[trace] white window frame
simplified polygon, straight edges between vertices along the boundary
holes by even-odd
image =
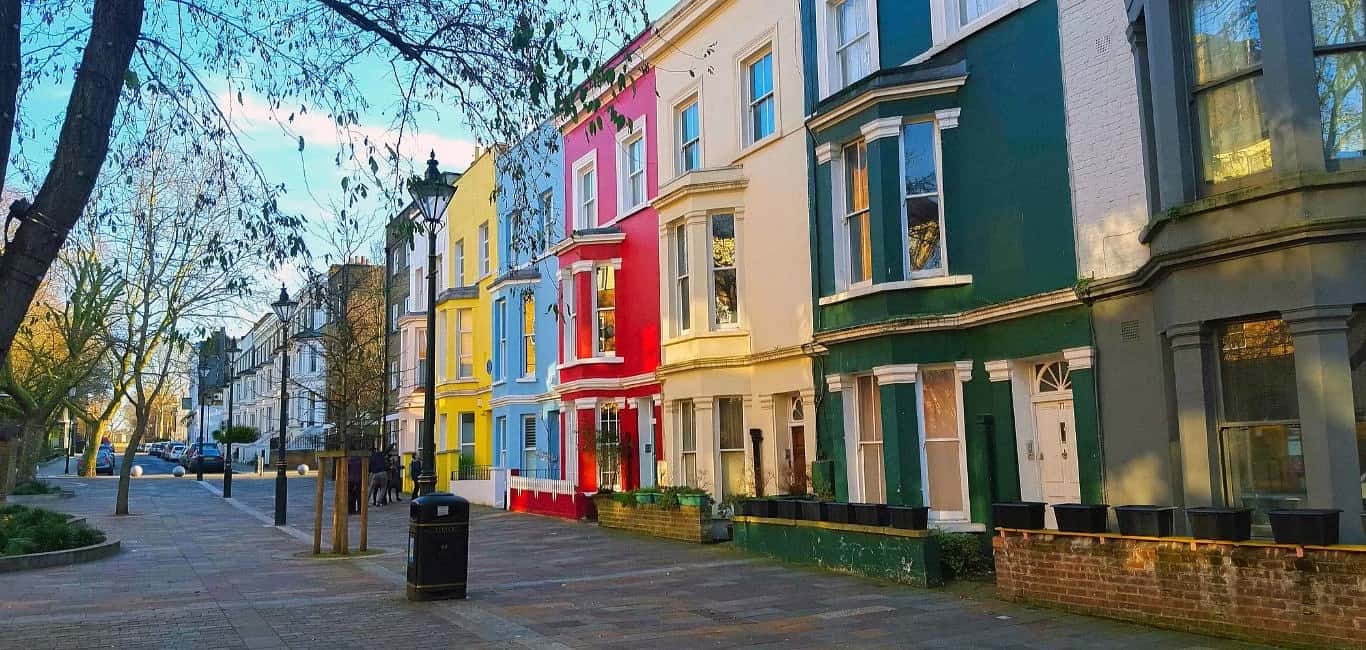
[[[563,350],[563,362],[568,363],[577,360],[577,333],[575,297],[575,275],[571,273],[562,279],[562,302],[563,316],[561,349]]]
[[[712,446],[716,450],[715,459],[717,480],[715,487],[718,498],[723,499],[731,495],[726,490],[726,483],[725,464],[723,460],[724,454],[740,452],[742,458],[741,469],[743,481],[747,472],[746,462],[749,456],[747,440],[747,416],[743,396],[737,395],[721,395],[713,398],[713,406],[711,413],[713,423]],[[741,415],[740,430],[741,447],[737,448],[723,448],[721,444],[722,430],[722,413],[721,401],[734,399],[738,403]]]
[[[740,328],[742,323],[740,306],[741,298],[738,266],[740,259],[740,244],[739,240],[740,220],[738,214],[732,210],[707,215],[707,229],[708,287],[708,306],[710,327],[714,330],[727,330]],[[731,323],[721,323],[717,321],[716,298],[716,272],[730,269],[735,275],[735,321]],[[734,266],[722,267],[715,266],[713,219],[722,216],[731,217],[735,250]]]
[[[618,132],[616,139],[617,187],[617,218],[621,218],[639,209],[648,203],[648,181],[647,177],[648,157],[648,144],[645,138],[645,117],[641,116],[632,122],[629,128]],[[629,147],[640,142],[641,149],[640,170],[633,172],[629,167]],[[628,196],[629,188],[638,175],[640,190],[639,200],[633,203]]]
[[[548,189],[540,193],[538,207],[540,212],[538,237],[541,245],[538,252],[542,253],[550,247],[555,240],[551,230],[555,222],[554,215],[554,189]]]
[[[538,449],[539,432],[536,414],[523,414],[519,420],[519,436],[521,440],[522,459],[521,464],[522,469],[530,469],[527,462],[528,458],[535,459]],[[528,440],[528,429],[530,433],[530,440]]]
[[[593,351],[594,357],[617,357],[616,344],[612,351],[605,351],[601,349],[601,324],[600,313],[606,309],[599,306],[597,298],[598,294],[597,279],[599,269],[611,267],[613,276],[613,306],[610,308],[614,316],[614,328],[616,327],[617,295],[619,288],[617,273],[620,269],[620,263],[614,260],[611,264],[597,264],[593,266],[590,277],[590,295],[592,303],[593,332],[592,330]],[[614,341],[616,336],[614,331]]]
[[[837,217],[836,226],[837,247],[842,253],[840,258],[843,262],[836,275],[840,290],[871,286],[873,273],[871,268],[867,269],[867,278],[855,281],[852,276],[853,262],[853,251],[850,245],[849,222],[851,216],[846,207],[849,188],[846,181],[848,164],[846,160],[846,149],[863,142],[865,175],[868,169],[867,141],[862,138],[839,144],[837,154],[832,160],[832,186],[838,189],[832,193],[834,200],[834,213]],[[869,195],[868,205],[862,212],[868,213],[868,228],[871,229],[872,219],[871,215],[872,191],[871,185],[868,189]],[[871,267],[871,248],[869,249]],[[870,246],[871,247],[871,236],[869,232]]]
[[[449,310],[438,311],[437,326],[437,336],[438,348],[444,351],[444,345],[449,328]],[[436,356],[436,373],[439,380],[444,382],[447,378],[447,370],[445,362],[445,355],[438,353]]]
[[[474,378],[473,323],[473,308],[458,308],[455,310],[456,316],[456,372],[458,380],[469,380]],[[468,333],[470,337],[470,345],[466,346],[464,342],[464,336]],[[465,373],[466,364],[468,361],[469,373]]]
[[[477,449],[477,420],[475,414],[471,412],[459,412],[457,420],[459,443],[459,459],[462,460],[467,456],[465,450],[467,446],[470,450],[468,456],[473,464],[475,461]],[[465,428],[466,416],[469,416],[469,430],[470,434],[468,443],[465,442]]]
[[[614,401],[599,401],[595,409],[595,424],[599,433],[606,429],[605,414],[610,412],[615,430],[616,441],[613,445],[616,449],[616,466],[610,471],[613,481],[611,486],[605,486],[601,483],[604,476],[602,460],[597,451],[607,446],[599,439],[594,450],[594,456],[597,473],[597,481],[600,489],[604,487],[611,487],[616,490],[622,487],[622,466],[624,459],[621,452],[621,411],[621,407]]]
[[[583,230],[593,228],[596,224],[598,208],[597,204],[599,179],[597,177],[596,149],[586,154],[574,163],[572,170],[572,185],[570,192],[574,205],[572,230]],[[584,187],[592,188],[592,197],[586,197],[582,191]],[[585,185],[584,176],[592,174],[591,182]]]
[[[494,379],[501,382],[506,379],[507,357],[507,309],[506,298],[500,297],[495,303],[495,309],[494,313],[497,342],[497,346],[495,350],[494,369]]]
[[[823,99],[846,87],[852,80],[842,80],[834,44],[838,34],[835,7],[845,0],[816,0],[816,40],[818,95]],[[868,17],[870,74],[881,67],[880,60],[878,10],[878,0],[864,0]]]
[[[879,479],[881,483],[882,503],[886,502],[887,493],[886,472],[886,432],[882,429],[880,383],[874,374],[866,374],[853,377],[850,386],[853,408],[852,421],[854,425],[852,441],[854,465],[858,487],[858,501],[869,502],[869,493],[863,461],[862,446],[875,444],[882,449],[882,473]],[[861,430],[859,426],[861,412],[863,405],[859,397],[858,385],[863,379],[870,382],[873,395],[873,408],[872,419],[880,435],[876,442],[864,442]]]
[[[692,330],[691,299],[693,288],[691,281],[688,238],[688,224],[683,221],[671,227],[669,258],[673,280],[673,305],[674,311],[672,323],[676,335],[684,335]],[[688,289],[684,290],[685,281]]]
[[[742,150],[778,137],[781,131],[781,123],[778,98],[779,81],[778,74],[778,52],[773,39],[766,39],[748,50],[740,60],[739,75],[741,90],[740,96],[743,98],[741,126],[742,130],[740,145]],[[750,69],[766,56],[770,58],[769,64],[770,86],[768,93],[761,97],[751,97]],[[761,137],[755,137],[755,109],[765,101],[772,102],[773,122],[773,130]]]
[[[454,257],[454,272],[455,286],[461,287],[466,286],[465,279],[465,260],[464,243],[463,238],[456,241],[454,245],[455,256]]]
[[[955,398],[957,402],[957,433],[961,502],[965,509],[961,511],[942,511],[931,508],[929,517],[933,521],[965,522],[970,520],[971,508],[969,489],[970,480],[966,458],[966,432],[963,393],[963,383],[971,378],[972,361],[961,361],[954,364],[922,366],[917,369],[916,388],[916,400],[918,435],[920,440],[919,451],[921,471],[921,486],[924,502],[927,506],[931,501],[926,448],[927,441],[924,394],[925,372],[951,370],[954,374]],[[944,437],[935,440],[950,440]]]
[[[489,223],[486,221],[478,225],[479,267],[479,273],[481,278],[489,274],[491,270],[490,240]]]
[[[910,64],[920,63],[967,37],[997,21],[1011,13],[1032,3],[1037,0],[998,0],[999,4],[966,23],[962,23],[958,0],[931,0],[931,27],[933,47],[911,59]]]
[[[702,117],[700,94],[695,92],[675,104],[674,115],[676,171],[679,175],[703,168]],[[697,135],[693,138],[685,141],[684,120],[684,112],[690,108],[695,108],[697,117]],[[686,148],[695,144],[697,153],[697,166],[689,169],[686,162],[687,158]]]
[[[520,376],[524,378],[534,378],[537,371],[535,343],[535,330],[536,308],[534,294],[528,293],[521,298],[521,346],[522,366]]]
[[[696,411],[694,402],[690,399],[677,401],[678,435],[680,455],[678,482],[691,487],[699,487],[700,479],[699,456],[697,446]],[[690,475],[687,464],[691,456],[692,470]],[[687,442],[690,437],[692,443],[690,448]]]
[[[908,279],[948,276],[949,263],[947,253],[947,235],[945,215],[945,206],[941,130],[938,119],[915,119],[904,121],[899,128],[897,138],[899,191],[901,196],[900,217],[900,235],[902,240],[904,277]],[[907,200],[914,197],[932,196],[928,193],[910,195],[906,194],[905,161],[905,128],[911,125],[929,123],[933,131],[933,140],[936,182],[936,194],[938,198],[939,226],[940,239],[939,244],[940,266],[936,269],[911,271],[910,248],[907,236],[909,224],[909,216],[907,208]]]
[[[438,430],[438,438],[436,446],[436,451],[444,451],[448,449],[448,418],[447,414],[443,413],[439,415]]]

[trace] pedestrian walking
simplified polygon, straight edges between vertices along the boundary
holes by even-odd
[[[391,445],[389,450],[388,459],[388,486],[389,498],[394,502],[402,501],[401,497],[402,489],[402,477],[403,469],[401,460]]]
[[[359,513],[361,504],[362,494],[362,487],[360,475],[363,466],[361,457],[357,456],[349,456],[348,461],[348,508],[350,513],[355,514]]]
[[[369,460],[369,471],[371,476],[370,493],[370,501],[372,506],[381,506],[388,503],[388,464],[385,454],[377,449],[372,454]]]
[[[417,456],[414,456],[409,466],[409,476],[414,485],[413,488],[411,498],[416,499],[419,495],[417,481],[418,477],[421,476],[422,464],[420,460]]]

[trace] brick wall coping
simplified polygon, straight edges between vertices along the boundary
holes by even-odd
[[[913,538],[923,538],[932,536],[935,531],[927,530],[912,530],[887,527],[819,521],[811,521],[782,518],[775,518],[744,515],[738,515],[734,517],[734,522],[797,527],[804,527],[879,535]]]
[[[1034,530],[997,527],[996,529],[1002,538],[1010,534],[1017,534],[1027,537],[1032,534],[1037,535],[1094,538],[1104,543],[1108,540],[1119,540],[1165,542],[1188,544],[1193,547],[1200,544],[1265,548],[1276,548],[1297,551],[1304,549],[1313,550],[1339,551],[1357,553],[1366,553],[1366,545],[1337,545],[1329,546],[1282,544],[1263,540],[1232,541],[1222,540],[1199,539],[1191,537],[1164,537],[1130,536],[1114,533],[1092,533],[1061,531],[1049,529]]]

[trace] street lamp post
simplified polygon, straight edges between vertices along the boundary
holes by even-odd
[[[200,458],[197,464],[196,480],[202,482],[204,478],[202,456],[204,452],[205,417],[205,384],[209,373],[203,364],[202,349],[196,347],[199,383],[198,382],[199,422],[198,453]]]
[[[411,196],[421,211],[421,217],[426,227],[428,247],[426,323],[426,341],[429,359],[424,370],[424,418],[422,431],[421,474],[415,478],[418,494],[425,495],[434,492],[436,483],[435,468],[435,364],[430,361],[436,356],[436,324],[435,301],[437,265],[436,234],[455,190],[453,186],[445,181],[432,150],[423,179],[414,178],[409,181],[408,188]]]
[[[229,440],[233,424],[234,367],[238,350],[235,338],[228,338],[225,349],[225,380],[227,393],[226,416],[226,424],[223,430],[224,439]],[[233,461],[229,442],[226,446],[224,452],[223,498],[231,498]]]
[[[271,305],[280,322],[281,332],[281,382],[279,412],[280,412],[279,433],[277,447],[278,455],[275,494],[275,526],[283,526],[286,522],[287,476],[285,449],[285,438],[288,414],[288,401],[287,386],[289,378],[289,343],[288,326],[293,316],[298,303],[290,298],[287,290],[282,283],[279,298]]]

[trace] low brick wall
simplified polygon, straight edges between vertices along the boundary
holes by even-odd
[[[993,538],[998,593],[1002,598],[1061,608],[1076,612],[1187,631],[1306,648],[1341,647],[1366,648],[1366,546],[1298,547],[1264,542],[1216,543],[1180,538],[1159,539],[1062,533],[1008,531]]]
[[[795,563],[812,564],[833,570],[886,579],[917,586],[937,586],[943,583],[940,567],[938,543],[931,532],[837,523],[747,516],[736,516],[734,527],[734,544],[739,548]]]
[[[592,500],[580,493],[564,494],[549,492],[535,492],[531,490],[514,489],[510,489],[508,509],[512,511],[552,516],[575,520],[590,520],[594,518],[594,506]]]
[[[652,504],[639,504],[625,505],[617,503],[610,495],[601,495],[592,498],[597,510],[597,519],[599,526],[633,531],[659,537],[697,543],[708,543],[712,541],[710,507],[682,506],[667,508]]]

